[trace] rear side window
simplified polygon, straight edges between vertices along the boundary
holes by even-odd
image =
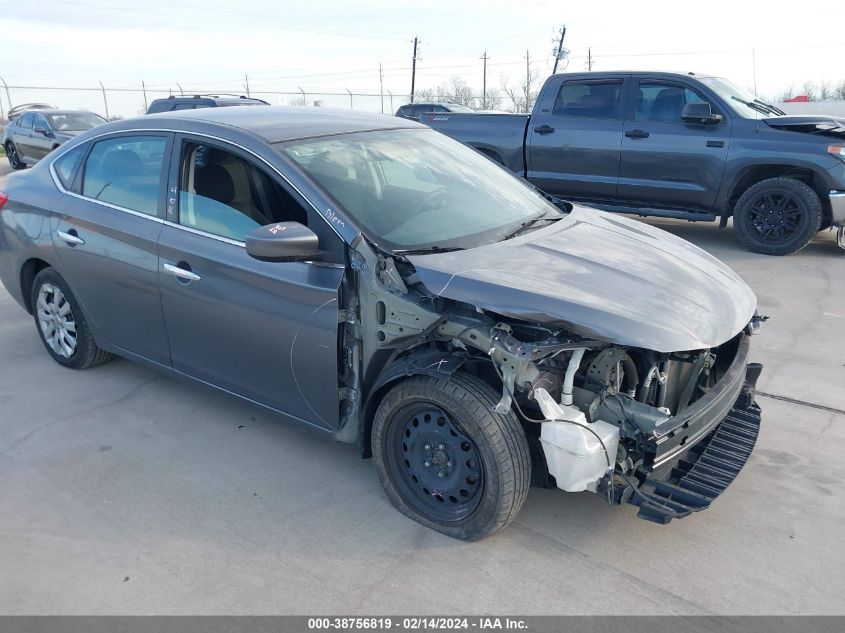
[[[20,127],[28,129],[31,129],[34,116],[33,112],[28,112],[21,115],[19,123]]]
[[[576,82],[565,82],[560,89],[553,108],[553,114],[563,116],[610,119],[619,118],[620,112],[620,100],[623,84],[622,80],[598,82],[594,81]]]
[[[84,156],[87,146],[83,145],[71,150],[54,162],[54,167],[55,173],[65,189],[71,189],[74,178]]]
[[[148,109],[147,114],[159,113],[160,112],[169,111],[171,108],[171,104],[167,100],[161,101],[153,102]]]
[[[84,196],[150,215],[157,215],[159,196],[167,138],[154,136],[133,136],[108,139],[95,143],[85,163],[82,191]]]
[[[178,103],[173,106],[172,110],[174,111],[195,109],[196,105],[193,103]]]

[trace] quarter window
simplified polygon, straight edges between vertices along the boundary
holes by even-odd
[[[623,82],[614,80],[615,81],[606,81],[566,82],[561,86],[554,105],[553,114],[563,116],[569,116],[587,118],[619,118],[620,100]]]
[[[164,154],[167,144],[167,138],[153,136],[113,138],[95,143],[86,161],[81,195],[150,215],[157,215]]]
[[[263,171],[238,155],[213,146],[188,142],[183,147],[180,175],[179,214],[179,224],[215,235],[238,241],[244,241],[249,233],[257,227],[277,222],[294,221],[307,225],[307,212],[294,198]]]
[[[85,152],[86,146],[82,145],[71,150],[54,162],[54,169],[57,176],[65,189],[70,189],[72,185],[74,178]]]
[[[699,94],[689,88],[671,84],[647,82],[640,82],[637,103],[637,119],[641,121],[666,122],[681,122],[684,106],[689,103],[707,102]]]

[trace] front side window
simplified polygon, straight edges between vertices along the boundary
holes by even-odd
[[[623,84],[622,80],[613,80],[611,81],[576,81],[563,83],[557,96],[553,109],[553,114],[563,116],[609,119],[619,118],[620,110],[620,103]]]
[[[474,150],[431,129],[398,129],[347,134],[282,143],[277,146],[326,192],[338,201],[372,239],[394,251],[438,248],[468,248],[501,240],[522,223],[549,213],[559,214],[559,210],[550,204],[532,187],[508,173]]]
[[[294,221],[307,225],[307,214],[303,207],[262,170],[240,156],[215,146],[186,142],[183,147],[180,171],[179,224],[215,235],[238,241],[245,241],[247,235],[257,227],[277,222]]]
[[[657,122],[672,122],[681,123],[684,106],[689,103],[699,103],[707,101],[692,89],[679,85],[644,81],[639,84],[637,104],[637,120]]]
[[[167,145],[167,138],[154,136],[134,136],[108,139],[95,143],[86,161],[83,179],[82,194],[87,197],[150,215],[157,215],[165,150]]]
[[[45,116],[53,129],[57,131],[84,131],[103,124],[108,121],[98,115],[91,112],[61,112],[54,114],[46,114]]]
[[[85,153],[86,147],[84,144],[71,150],[55,161],[54,168],[56,174],[65,189],[70,189],[79,166]]]
[[[34,115],[32,112],[28,112],[21,115],[19,124],[20,128],[31,129],[33,124]]]
[[[33,120],[33,129],[40,129],[46,132],[50,131],[50,127],[47,122],[44,116],[40,114],[35,114]]]

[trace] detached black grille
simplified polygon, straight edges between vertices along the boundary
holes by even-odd
[[[651,521],[664,524],[708,507],[733,481],[749,458],[756,442],[761,422],[761,410],[753,399],[753,390],[742,393],[723,421],[703,440],[697,444],[663,477],[648,478],[633,494],[628,503],[639,506],[638,517]]]

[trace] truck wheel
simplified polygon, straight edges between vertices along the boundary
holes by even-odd
[[[63,278],[53,268],[45,268],[36,276],[32,287],[31,302],[34,319],[43,344],[48,352],[55,361],[63,366],[75,369],[85,369],[103,363],[112,358],[111,354],[100,349],[95,342],[82,312],[75,298]]]
[[[513,520],[524,503],[530,485],[531,465],[527,439],[517,417],[511,411],[502,416],[491,412],[499,398],[491,387],[475,377],[458,373],[449,379],[425,376],[414,376],[400,382],[387,393],[376,412],[372,432],[372,452],[377,472],[389,499],[399,511],[419,523],[454,538],[472,540],[483,538],[503,528]]]
[[[743,193],[737,202],[734,211],[734,231],[739,241],[750,251],[770,255],[786,255],[804,248],[819,230],[822,223],[822,206],[819,198],[813,189],[803,182],[787,177],[778,177],[762,181],[752,186]]]

